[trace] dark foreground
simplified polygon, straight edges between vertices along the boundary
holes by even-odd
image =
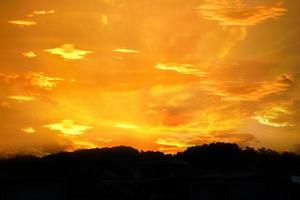
[[[192,180],[171,178],[167,179],[159,179],[132,181],[120,180],[86,179],[52,179],[48,178],[11,180],[2,182],[1,191],[1,200],[78,200],[102,199],[105,200],[182,200],[261,200],[300,200],[300,186],[289,182],[266,181],[262,181],[247,179],[239,179],[231,178],[227,180],[221,177],[219,178],[191,179]]]
[[[243,150],[234,144],[217,143],[203,146],[189,148],[185,152],[174,155],[167,155],[157,152],[141,152],[129,147],[122,147],[88,150],[79,151],[72,153],[61,153],[39,158],[29,156],[3,160],[0,161],[0,200],[88,200],[92,199],[115,200],[246,200],[300,200],[300,184],[291,181],[291,177],[300,176],[300,161],[299,156],[292,154],[280,154],[266,149],[256,150],[249,148]]]

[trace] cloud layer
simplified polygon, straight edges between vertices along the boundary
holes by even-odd
[[[238,1],[222,0],[217,1],[211,0],[206,0],[206,3],[198,7],[199,12],[204,18],[215,21],[219,22],[220,25],[227,26],[252,26],[265,21],[269,19],[277,19],[281,16],[285,14],[287,10],[279,3],[276,3],[268,5],[260,5],[259,3],[255,3],[255,1],[237,0]]]
[[[242,146],[268,147],[281,151],[296,151],[300,138],[300,103],[299,38],[300,30],[298,23],[300,3],[296,1],[264,0],[156,0],[148,1],[114,0],[60,1],[43,1],[33,0],[29,2],[12,0],[4,0],[1,9],[1,16],[5,23],[0,24],[1,33],[0,42],[0,117],[3,129],[0,138],[0,154],[9,155],[24,153],[32,153],[40,155],[63,150],[69,151],[78,149],[120,145],[129,145],[146,150],[159,150],[170,153],[182,150],[188,146],[218,141],[227,142],[235,142]]]

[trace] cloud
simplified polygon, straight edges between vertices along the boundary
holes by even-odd
[[[259,143],[259,141],[254,135],[246,133],[238,133],[237,131],[233,130],[225,130],[223,131],[215,131],[210,133],[211,137],[212,136],[211,140],[215,142],[222,141],[220,142],[225,142],[236,143],[242,146],[252,145],[256,143]]]
[[[27,128],[22,128],[21,131],[25,133],[30,134],[34,133],[37,131],[32,127],[25,127]]]
[[[108,16],[106,15],[101,15],[101,20],[104,25],[108,25],[109,21],[108,20]]]
[[[125,48],[118,48],[114,50],[114,52],[123,53],[142,53],[138,50]]]
[[[276,127],[291,127],[294,125],[290,123],[292,122],[286,121],[286,118],[289,118],[291,115],[291,113],[286,109],[282,107],[273,107],[273,108],[260,111],[256,112],[256,116],[253,117],[253,119],[257,120],[260,124]]]
[[[76,137],[69,137],[66,135],[59,135],[57,139],[58,143],[63,147],[64,151],[72,152],[73,151],[81,149],[90,149],[99,148],[99,145],[96,144],[91,141],[82,138]]]
[[[54,77],[46,76],[44,73],[40,72],[39,73],[35,72],[28,72],[30,73],[26,73],[25,78],[30,85],[36,87],[40,88],[41,89],[47,90],[51,90],[58,87],[58,84],[64,80],[64,79],[56,77]]]
[[[23,56],[29,58],[33,58],[37,56],[33,51],[28,51],[30,52],[26,52],[22,53]]]
[[[151,92],[151,96],[147,97],[148,103],[148,113],[150,120],[162,125],[170,127],[176,127],[178,128],[182,126],[181,130],[186,131],[190,130],[208,132],[214,130],[232,129],[244,118],[244,111],[240,110],[240,107],[234,107],[234,102],[228,101],[224,101],[218,96],[208,93],[197,86],[197,84],[192,83],[185,86],[177,87],[178,88],[164,86],[166,87],[154,87],[154,92]]]
[[[57,77],[49,76],[42,72],[26,72],[28,73],[20,74],[10,74],[0,73],[0,82],[2,82],[9,85],[14,86],[14,85],[23,89],[24,90],[28,90],[32,92],[34,89],[46,90],[50,91],[51,90],[58,87],[59,83],[60,83],[65,80],[64,79]]]
[[[290,82],[286,82],[289,80],[283,80],[281,75],[276,81],[258,81],[236,80],[229,81],[223,80],[213,79],[209,79],[199,82],[198,87],[207,92],[214,95],[222,97],[223,100],[230,101],[256,101],[268,96],[275,94],[281,94],[287,91],[291,88]]]
[[[75,124],[76,123],[72,120],[63,120],[62,122],[58,123],[56,123],[43,126],[50,129],[50,130],[54,130],[59,131],[64,134],[67,135],[73,136],[80,135],[84,134],[85,132],[86,131],[92,128],[93,127],[88,126]]]
[[[32,20],[10,20],[12,21],[8,21],[8,23],[16,25],[23,27],[29,26],[33,26],[37,24],[38,23]]]
[[[57,48],[49,49],[44,50],[44,51],[55,55],[59,55],[60,56],[66,60],[77,60],[85,58],[86,55],[91,53],[93,52],[89,51],[77,49],[75,47],[73,44],[63,44],[62,46]]]
[[[162,139],[164,138],[159,138],[156,140],[156,144],[158,144],[164,146],[174,146],[178,148],[185,148],[189,146],[189,144],[187,142],[178,140],[179,139],[173,138],[168,138]]]
[[[155,65],[155,68],[161,70],[170,71],[174,71],[182,74],[200,76],[204,76],[208,73],[199,70],[195,68],[194,69],[194,65],[188,64],[183,64],[169,63],[163,64],[165,63],[159,63]]]
[[[285,14],[287,9],[283,8],[281,4],[278,3],[270,5],[266,5],[262,4],[256,5],[252,2],[248,2],[245,0],[238,0],[234,2],[227,0],[206,0],[206,4],[204,4],[198,7],[199,13],[205,18],[210,20],[217,21],[220,25],[225,26],[252,26],[265,21],[269,19],[276,19]]]
[[[43,15],[54,14],[55,12],[55,10],[36,10],[34,11],[32,12],[34,13],[29,14],[28,17],[32,17],[38,15]]]
[[[116,124],[114,127],[122,129],[139,129],[142,127],[132,124]]]
[[[10,83],[18,79],[19,78],[21,77],[17,74],[10,74],[0,73],[0,82],[9,83]]]
[[[186,149],[186,148],[190,146],[189,144],[184,141],[181,141],[177,139],[171,138],[159,138],[156,140],[156,144],[159,145],[158,150],[163,152],[166,153],[174,153],[182,151]]]
[[[15,100],[21,102],[27,102],[35,100],[36,98],[32,96],[22,95],[17,95],[13,96],[10,96],[6,97],[12,100]]]
[[[244,146],[251,145],[259,143],[259,142],[255,136],[251,134],[243,133],[239,133],[235,130],[221,130],[217,131],[212,131],[206,134],[195,134],[183,136],[171,137],[163,138],[159,138],[156,140],[156,144],[160,145],[159,150],[166,152],[174,151],[177,152],[191,146],[216,142],[221,142],[236,143],[240,145],[240,146]]]

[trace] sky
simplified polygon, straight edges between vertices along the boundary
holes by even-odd
[[[53,152],[126,145],[142,150],[151,150],[172,153],[181,151],[190,146],[214,142],[233,142],[242,146],[265,147],[280,151],[300,152],[300,25],[300,2],[295,0],[77,0],[2,0],[0,11],[0,156],[9,156],[23,154],[46,155]]]

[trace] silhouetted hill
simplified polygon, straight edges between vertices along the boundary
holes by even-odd
[[[221,143],[214,143],[191,147],[175,155],[166,155],[160,152],[145,151],[139,151],[131,147],[122,146],[118,147],[86,150],[80,150],[73,152],[63,152],[46,156],[41,158],[30,156],[21,156],[9,159],[0,160],[0,183],[5,194],[13,196],[1,199],[25,199],[34,199],[34,195],[39,194],[37,199],[42,198],[47,199],[43,195],[49,192],[47,188],[56,187],[51,190],[60,197],[51,197],[51,200],[60,199],[94,199],[98,195],[99,199],[199,199],[199,195],[206,197],[215,192],[220,195],[224,193],[222,198],[213,197],[201,199],[228,199],[226,195],[241,195],[245,192],[254,192],[251,199],[269,199],[262,196],[273,194],[277,189],[285,198],[281,198],[277,195],[270,199],[286,199],[286,195],[291,199],[299,197],[299,186],[291,181],[291,176],[300,176],[300,156],[295,154],[286,152],[281,154],[264,148],[256,150],[249,147],[242,149],[237,144]],[[22,193],[23,195],[16,197],[11,191]],[[196,192],[200,188],[206,188],[200,195]],[[262,198],[255,196],[255,189],[257,194]],[[243,197],[235,199],[248,199]],[[35,193],[35,189],[41,193]],[[26,189],[27,185],[31,189]],[[160,198],[155,198],[156,194]],[[36,189],[42,187],[43,189]]]
[[[191,172],[199,174],[209,171],[228,172],[243,172],[274,173],[284,175],[300,174],[300,156],[295,154],[286,152],[281,154],[274,151],[262,148],[257,150],[249,147],[242,149],[236,144],[224,143],[213,143],[200,146],[189,147],[183,152],[178,153],[175,155],[166,155],[160,152],[145,151],[139,151],[131,147],[121,146],[117,147],[86,150],[80,150],[73,152],[62,152],[50,155],[40,158],[32,156],[21,156],[13,158],[0,160],[0,176],[4,177],[23,176],[93,176],[114,176],[118,178],[139,178],[144,176],[156,177],[167,176],[171,173],[169,168],[182,168],[187,169],[185,175],[190,175]],[[152,171],[157,168],[157,172]],[[149,168],[150,171],[145,170]]]

